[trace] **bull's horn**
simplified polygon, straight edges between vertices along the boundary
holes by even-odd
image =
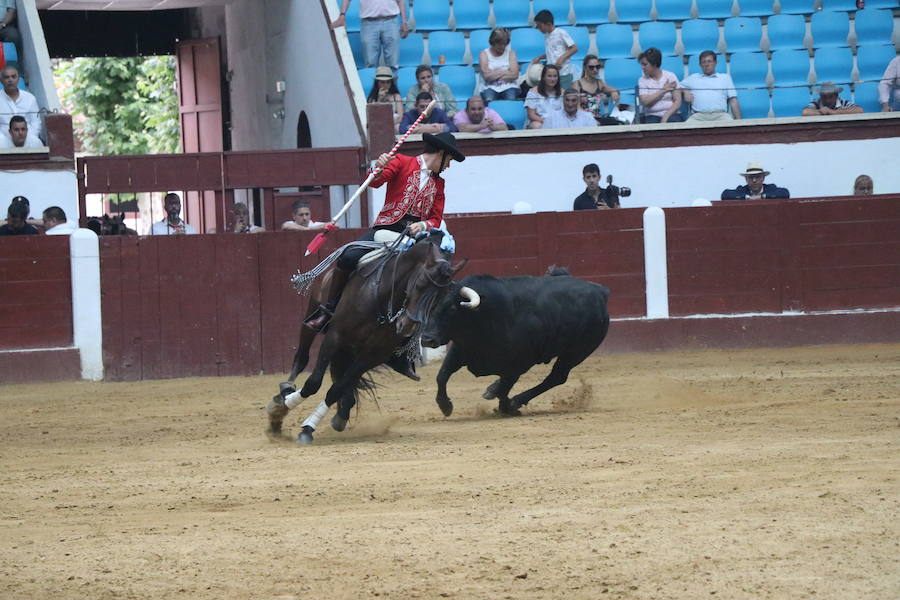
[[[471,288],[463,286],[459,291],[460,295],[467,301],[460,302],[460,306],[473,310],[479,306],[481,301],[480,297],[476,291]]]

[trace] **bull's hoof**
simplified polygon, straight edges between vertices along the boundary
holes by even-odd
[[[332,417],[331,424],[333,429],[338,432],[343,432],[346,427],[348,420],[342,417],[338,414],[336,414]]]
[[[444,416],[447,417],[451,416],[453,409],[453,403],[448,399],[444,401],[438,400],[437,403]]]
[[[308,426],[304,426],[298,435],[297,442],[300,445],[309,445],[313,443],[313,435],[314,429]]]
[[[498,380],[493,383],[487,387],[482,395],[482,398],[488,400],[497,399],[496,391],[496,387],[499,385],[500,381]]]
[[[501,414],[505,416],[520,416],[521,414],[519,410],[520,405],[517,403],[509,399],[501,399],[499,403],[498,409]]]
[[[279,394],[274,396],[268,404],[266,409],[269,421],[269,428],[272,433],[280,433],[282,428],[282,424],[285,416],[289,413],[289,408],[285,405],[283,397]]]

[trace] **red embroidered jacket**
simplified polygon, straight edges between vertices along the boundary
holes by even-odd
[[[386,182],[388,183],[384,206],[374,222],[376,226],[390,225],[397,222],[406,214],[410,214],[425,222],[428,229],[438,228],[442,220],[445,202],[444,189],[444,179],[431,173],[425,186],[420,191],[420,164],[418,158],[398,154],[372,182],[369,187],[378,188]]]

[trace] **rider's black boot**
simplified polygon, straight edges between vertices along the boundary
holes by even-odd
[[[326,327],[333,316],[337,305],[350,274],[350,272],[338,268],[333,271],[329,289],[329,298],[328,302],[319,306],[314,313],[305,320],[304,324],[315,332],[322,332]]]

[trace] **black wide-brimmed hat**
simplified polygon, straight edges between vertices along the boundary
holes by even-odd
[[[424,133],[422,137],[424,142],[428,145],[436,149],[446,151],[450,154],[452,158],[459,162],[465,161],[465,155],[457,148],[455,136],[448,132],[444,132],[436,135]]]

